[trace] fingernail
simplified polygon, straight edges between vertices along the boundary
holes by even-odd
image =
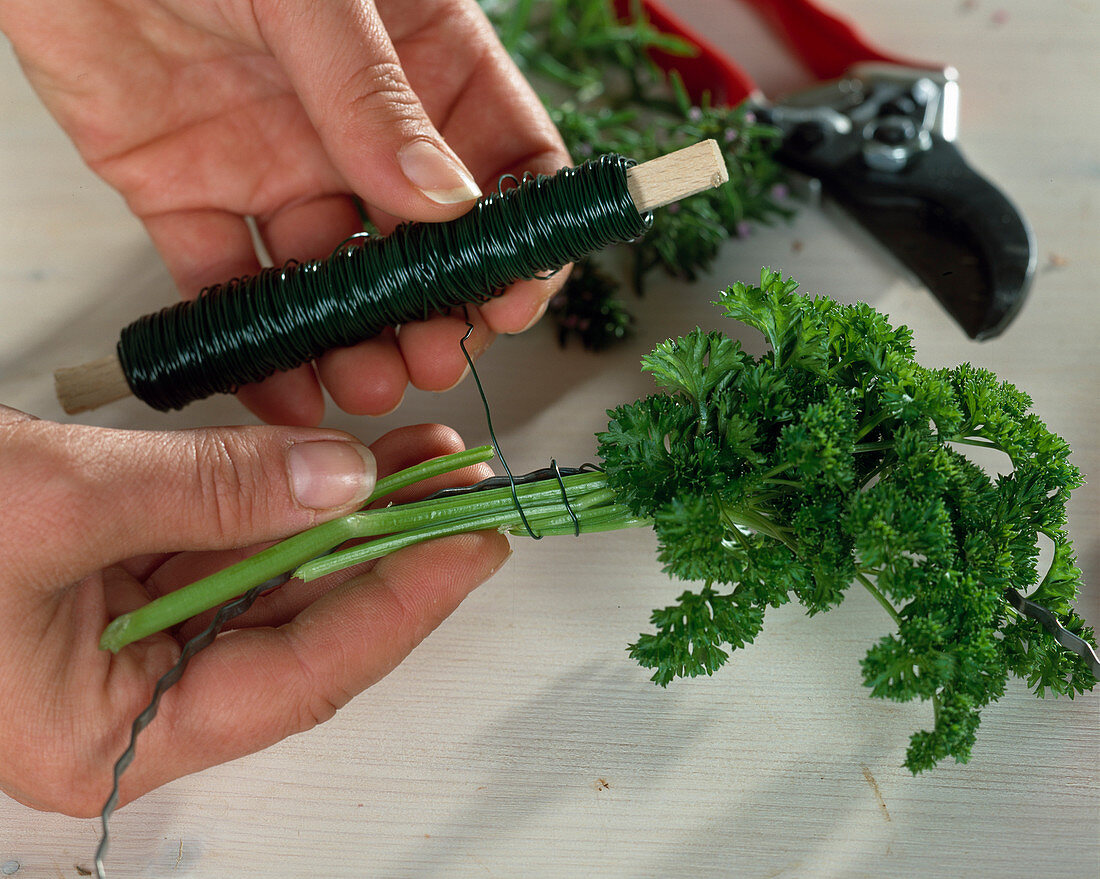
[[[447,387],[440,389],[439,393],[444,393],[452,390],[464,381],[470,373],[470,366],[467,364],[456,381]],[[472,354],[471,356],[476,356]]]
[[[429,141],[417,140],[406,145],[398,153],[398,164],[408,180],[430,199],[440,204],[457,204],[477,198],[482,194],[469,172],[457,161]]]
[[[546,312],[548,307],[549,301],[547,300],[540,305],[536,310],[534,314],[527,324],[519,330],[508,334],[512,335],[523,333],[532,328],[535,324],[539,322]]]
[[[370,450],[357,443],[337,441],[314,441],[297,443],[287,452],[289,473],[293,495],[302,506],[316,509],[331,509],[365,501],[374,488],[376,477],[376,463]]]
[[[508,542],[508,551],[504,558],[496,565],[491,569],[487,579],[491,578],[493,576],[512,558],[514,551],[511,540],[507,534],[504,535]]]

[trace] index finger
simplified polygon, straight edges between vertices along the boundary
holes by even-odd
[[[472,0],[434,4],[448,7],[444,15],[430,3],[409,4],[403,0],[380,0],[378,7],[410,83],[443,136],[468,167],[484,192],[492,191],[504,174],[552,174],[572,162],[541,100],[521,74],[478,5]],[[546,303],[564,281],[566,272],[548,281],[518,282],[506,294],[480,308],[490,330],[495,333],[514,333],[526,329],[543,311]]]

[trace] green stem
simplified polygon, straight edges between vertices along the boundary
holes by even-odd
[[[355,536],[353,528],[357,517],[365,514],[357,513],[324,523],[272,546],[232,566],[161,597],[135,611],[119,616],[106,627],[100,639],[100,647],[116,653],[128,644],[175,625],[189,618],[239,596],[253,587],[293,569]],[[371,503],[399,489],[423,480],[489,460],[494,455],[491,446],[481,446],[423,462],[379,480],[367,503]]]
[[[788,536],[790,529],[780,525],[774,521],[763,511],[742,506],[734,508],[724,508],[722,512],[728,523],[732,526],[741,525],[750,529],[766,535],[781,542],[793,551],[797,550],[795,544]]]
[[[804,487],[804,483],[799,480],[789,480],[764,477],[762,481],[767,484],[784,486],[794,488],[800,489]]]
[[[318,526],[279,543],[217,573],[179,589],[111,622],[101,636],[100,647],[116,652],[128,644],[172,626],[234,598],[272,578],[293,571],[304,579],[313,579],[429,539],[491,528],[525,534],[510,486],[466,494],[360,511]],[[615,500],[602,472],[576,474],[515,486],[515,493],[536,536],[574,533],[575,525],[567,510],[573,509],[582,533],[647,525]],[[419,464],[379,481],[370,502],[415,482],[485,461],[493,455],[491,447],[485,446]],[[331,550],[350,540],[382,536],[378,539],[334,554]],[[569,508],[563,505],[563,484]]]
[[[469,494],[393,506],[378,510],[369,510],[348,516],[353,538],[362,538],[401,531],[408,531],[441,521],[448,522],[480,515],[504,509],[515,510],[515,505],[510,485],[498,489],[484,490]],[[529,506],[550,504],[560,511],[562,507],[561,484],[553,478],[533,483],[516,485],[516,494],[526,512]],[[607,488],[603,473],[583,473],[565,477],[566,494],[571,503],[584,494]]]
[[[995,442],[976,439],[965,437],[950,437],[945,441],[957,443],[1003,451],[1002,447]]]
[[[860,440],[881,423],[891,416],[890,411],[882,411],[879,415],[861,427],[855,438],[857,442]]]
[[[871,451],[879,451],[893,448],[895,444],[894,440],[886,440],[882,441],[857,443],[853,448],[854,453],[863,453]]]
[[[436,523],[371,541],[334,554],[311,560],[297,569],[293,575],[307,582],[426,541],[454,535],[492,529],[506,531],[519,536],[528,534],[516,509],[512,508],[485,513],[474,517]],[[590,494],[570,503],[582,533],[611,530],[648,524],[648,520],[633,516],[626,506],[615,504],[585,510],[586,504],[605,504],[613,494],[608,490]],[[526,518],[537,536],[574,534],[573,518],[563,513],[559,497],[558,503],[535,508],[524,507]]]
[[[281,574],[349,539],[351,535],[346,517],[322,524],[272,546],[232,566],[158,598],[138,610],[118,616],[105,629],[100,640],[100,648],[116,653],[128,644],[180,623],[189,618],[239,596],[253,587]]]
[[[400,489],[427,479],[491,460],[495,456],[492,445],[484,445],[442,456],[423,462],[377,480],[376,487],[364,505],[372,503]]]
[[[875,477],[896,464],[896,455],[891,451],[879,460],[872,470],[865,474],[860,484],[860,490],[866,488]]]
[[[614,505],[589,513],[585,517],[577,516],[580,523],[580,534],[595,533],[638,527],[651,526],[653,520],[631,514],[628,509],[620,505]],[[559,515],[555,518],[539,523],[539,536],[574,536],[576,532],[572,518],[567,515]],[[525,536],[527,531],[514,528],[509,533],[518,536]]]
[[[856,577],[859,581],[876,600],[880,603],[897,625],[901,625],[901,619],[897,611],[886,597],[868,577],[863,572],[857,572]]]
[[[506,530],[523,523],[510,495],[510,487],[500,491],[481,492],[454,499],[440,499],[451,504],[444,508],[430,502],[359,514],[353,518],[350,529],[352,539],[382,535],[389,536],[305,562],[294,571],[294,576],[309,581],[386,554],[400,548],[437,537],[488,529]],[[533,528],[540,517],[549,513],[560,514],[562,510],[560,487],[555,478],[527,486],[516,486],[526,518]],[[567,495],[574,511],[592,505],[591,497],[598,496],[597,501],[609,501],[610,490],[580,493],[567,484]],[[478,499],[477,494],[497,495],[486,500]]]

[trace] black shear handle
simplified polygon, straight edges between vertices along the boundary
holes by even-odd
[[[1032,231],[1006,196],[968,164],[955,144],[933,134],[933,145],[902,171],[874,170],[858,154],[836,167],[799,168],[801,156],[785,156],[787,163],[821,180],[823,189],[925,284],[970,337],[980,340],[996,336],[1007,326],[1022,305],[1035,269],[1035,246]]]

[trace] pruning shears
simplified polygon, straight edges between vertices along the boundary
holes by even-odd
[[[773,100],[732,59],[678,19],[658,0],[642,0],[642,8],[653,28],[694,45],[696,53],[687,57],[654,50],[652,59],[664,69],[676,71],[693,101],[708,95],[712,104],[733,106],[747,101],[755,116],[781,133],[776,158],[790,169],[819,181],[822,192],[845,210],[928,288],[970,337],[983,340],[1002,333],[1022,305],[1035,271],[1037,250],[1029,224],[1006,195],[967,162],[956,144],[959,90],[955,68],[901,58],[877,49],[850,23],[806,0],[742,0],[784,39],[817,82],[809,89]],[[615,0],[618,13],[626,17],[638,8],[632,0]]]

